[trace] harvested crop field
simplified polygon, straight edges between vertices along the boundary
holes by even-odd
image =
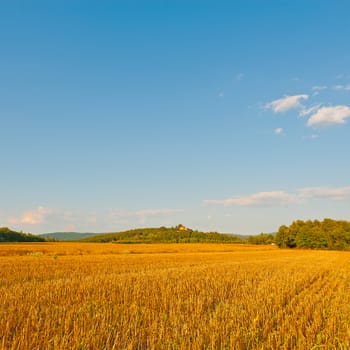
[[[77,243],[30,243],[24,244],[0,244],[0,349],[157,349],[350,349],[350,252],[301,250],[284,250],[271,246],[259,246],[220,244],[172,244],[130,245]]]

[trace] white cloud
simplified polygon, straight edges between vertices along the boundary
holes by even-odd
[[[325,127],[334,125],[345,124],[346,119],[350,117],[350,107],[343,105],[337,105],[339,106],[327,107],[322,107],[317,110],[309,119],[307,123],[308,126],[321,126]]]
[[[289,193],[285,191],[280,191],[260,192],[248,195],[234,196],[230,198],[219,200],[204,200],[202,204],[209,205],[214,205],[235,206],[248,207],[261,206],[266,207],[302,203],[309,200],[324,200],[341,201],[350,200],[350,186],[346,187],[313,187],[300,189],[293,193]]]
[[[301,95],[288,96],[275,100],[265,105],[266,110],[267,109],[271,109],[273,112],[278,113],[286,112],[287,111],[293,109],[303,108],[303,105],[301,103],[302,100],[306,100],[310,97],[309,96],[305,94],[299,94]]]
[[[24,224],[36,225],[44,222],[47,216],[52,214],[52,210],[50,209],[39,206],[36,210],[32,211],[28,211],[24,213],[21,219],[21,223]]]
[[[283,133],[283,128],[276,128],[274,131],[276,135],[279,135]]]
[[[31,211],[25,211],[20,218],[12,217],[9,219],[9,223],[12,225],[26,224],[31,225],[38,225],[43,223],[47,217],[51,215],[53,213],[52,209],[46,208],[40,206],[36,209]]]

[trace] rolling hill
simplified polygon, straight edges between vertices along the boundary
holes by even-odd
[[[53,233],[48,233],[42,234],[39,236],[49,240],[64,241],[75,241],[94,236],[98,235],[95,233],[88,233],[70,232],[51,232]]]
[[[202,232],[189,229],[179,224],[178,226],[169,228],[165,227],[153,228],[142,228],[119,232],[102,234],[82,239],[81,241],[88,242],[103,242],[126,243],[196,243],[200,242],[213,243],[243,243],[242,239],[236,236],[229,234],[225,234],[214,232]]]

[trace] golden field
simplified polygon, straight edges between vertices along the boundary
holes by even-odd
[[[281,250],[272,246],[262,246],[206,244],[175,244],[129,245],[77,243],[39,243],[35,244],[0,244],[0,349],[40,350],[53,349],[228,349],[350,349],[350,252],[298,250]]]

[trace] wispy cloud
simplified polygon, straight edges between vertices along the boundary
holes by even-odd
[[[327,86],[323,85],[324,86],[317,85],[319,86],[313,86],[312,89],[314,91],[321,91],[327,89]]]
[[[350,200],[350,186],[346,187],[317,187],[303,188],[298,190],[293,193],[290,193],[286,191],[280,191],[260,192],[248,195],[234,196],[229,198],[216,200],[204,200],[202,204],[209,205],[240,206],[243,207],[261,207],[282,206],[292,204],[302,203],[309,200],[320,200],[345,201]]]
[[[350,118],[350,107],[343,105],[337,105],[339,106],[324,107],[318,108],[315,112],[308,120],[307,123],[308,126],[312,126],[329,127],[329,126],[345,124],[347,118]]]
[[[283,128],[276,128],[275,127],[274,132],[276,135],[281,135],[283,132]]]
[[[334,89],[332,90],[340,91],[344,90],[346,91],[350,91],[350,85],[336,85],[332,87]]]
[[[320,94],[321,91],[328,89],[328,87],[326,86],[313,86],[312,88],[313,94],[312,92],[312,96],[316,96]]]
[[[316,187],[304,188],[299,190],[299,197],[303,199],[326,199],[338,201],[350,200],[350,186],[346,187]]]
[[[204,200],[202,204],[211,205],[237,206],[276,206],[295,202],[297,198],[295,195],[291,195],[284,191],[272,191],[270,192],[263,192],[255,193],[250,195],[236,196],[230,198],[219,200]]]
[[[309,99],[309,95],[305,94],[299,94],[301,95],[286,96],[284,97],[270,102],[265,105],[265,109],[271,109],[273,112],[278,113],[282,113],[287,111],[293,109],[303,108],[301,101]]]
[[[340,91],[344,90],[346,91],[350,91],[350,84],[345,85],[343,84],[336,84],[338,85],[328,86],[330,87],[323,85],[325,86],[314,86],[312,87],[312,91],[317,92],[329,89],[331,90]]]
[[[240,80],[244,79],[245,76],[244,73],[238,73],[236,76],[236,80],[238,81],[242,81]]]
[[[320,109],[321,105],[319,104],[317,105],[315,105],[307,108],[303,108],[299,113],[299,116],[303,117],[315,113]]]

